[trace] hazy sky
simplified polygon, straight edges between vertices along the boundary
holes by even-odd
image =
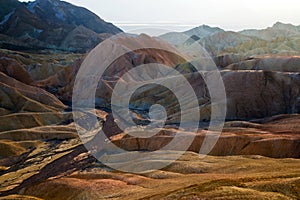
[[[300,25],[300,0],[251,0],[247,1],[241,0],[157,0],[65,0],[76,5],[85,7],[99,15],[103,19],[119,26],[125,30],[133,29],[139,27],[159,27],[169,29],[173,29],[178,31],[205,24],[212,26],[217,26],[227,30],[240,30],[248,28],[265,28],[273,24],[278,21]]]

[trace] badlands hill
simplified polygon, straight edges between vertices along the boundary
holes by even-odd
[[[169,33],[168,37],[161,36],[165,41],[144,34],[132,37],[110,38],[115,43],[107,49],[107,54],[112,54],[116,48],[127,49],[135,45],[154,45],[174,50],[172,44],[188,46],[197,41],[204,46],[219,69],[226,88],[227,102],[227,112],[225,125],[218,141],[207,157],[199,158],[198,153],[206,134],[211,133],[206,129],[210,118],[211,102],[202,76],[197,72],[183,59],[167,51],[148,49],[133,51],[118,58],[105,72],[98,85],[95,96],[97,100],[95,112],[88,112],[98,119],[105,134],[109,137],[108,141],[132,154],[158,150],[170,143],[178,131],[178,123],[180,119],[180,109],[173,95],[166,88],[155,86],[143,88],[142,95],[134,96],[130,102],[131,113],[135,122],[140,125],[146,124],[149,119],[149,106],[158,103],[165,106],[169,118],[161,131],[151,138],[142,138],[129,135],[118,127],[111,113],[110,100],[112,89],[121,76],[129,70],[143,64],[160,63],[176,69],[184,75],[195,90],[201,112],[198,131],[180,130],[183,141],[192,134],[195,138],[185,154],[173,163],[162,169],[142,174],[132,174],[119,171],[106,166],[94,158],[81,142],[76,129],[95,124],[76,124],[73,119],[72,110],[72,93],[76,75],[87,54],[83,53],[111,34],[118,34],[121,30],[105,22],[87,10],[58,0],[39,0],[31,3],[3,0],[5,6],[0,8],[1,29],[0,70],[0,199],[207,199],[300,199],[300,150],[300,78],[299,27],[278,23],[265,30],[249,30],[236,33],[206,26],[200,26],[185,33],[193,39],[183,44],[176,43],[178,34]],[[137,167],[143,164],[168,162],[177,152],[170,150],[163,152],[167,159],[153,157],[128,163]],[[118,164],[127,163],[131,156],[100,149],[99,152],[111,156],[111,163]],[[175,86],[178,80],[174,77]]]

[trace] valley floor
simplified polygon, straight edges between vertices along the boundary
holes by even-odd
[[[0,199],[131,199],[256,199],[300,199],[300,166],[298,138],[298,125],[299,115],[282,115],[254,123],[246,122],[228,122],[221,137],[222,142],[218,144],[214,153],[217,154],[235,143],[229,138],[234,137],[237,144],[246,140],[254,141],[252,145],[257,153],[264,154],[264,149],[260,147],[260,140],[269,142],[262,145],[272,144],[277,151],[273,151],[273,155],[284,155],[279,152],[290,151],[293,158],[273,158],[260,155],[247,155],[207,156],[201,159],[196,152],[188,151],[176,161],[163,169],[141,174],[133,174],[121,172],[112,169],[102,164],[90,155],[75,135],[76,131],[73,124],[65,125],[56,125],[2,132],[0,136],[6,138],[0,140],[1,155],[0,166]],[[156,157],[140,162],[168,162],[168,155],[171,159],[176,152],[166,151],[167,159]],[[127,162],[127,155],[115,155],[113,162]],[[295,148],[293,152],[285,138],[285,133],[294,143],[291,147]],[[240,155],[242,151],[238,152],[238,147],[235,153]],[[138,166],[146,163],[134,163]],[[267,150],[272,153],[272,148]]]
[[[32,196],[44,199],[196,199],[298,199],[300,195],[300,159],[275,159],[259,156],[223,156],[219,157],[211,156],[201,159],[194,153],[188,152],[177,161],[166,168],[161,170],[140,175],[123,173],[110,170],[96,164],[95,163],[84,169],[73,172],[67,175],[60,174],[57,176],[50,177],[46,180],[36,182],[29,184],[36,175],[26,174],[23,170],[34,172],[38,167],[42,174],[43,169],[48,168],[47,173],[55,173],[58,169],[54,166],[43,166],[33,165],[30,167],[3,175],[0,177],[2,191],[10,189],[16,186],[12,184],[11,179],[18,179],[13,183],[22,185],[21,181],[27,177],[27,187],[19,190],[17,194],[2,197],[1,199],[35,199]],[[47,158],[50,162],[51,158]]]

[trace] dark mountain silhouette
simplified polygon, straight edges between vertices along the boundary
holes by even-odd
[[[107,23],[95,14],[85,8],[79,7],[63,1],[57,0],[37,0],[33,2],[23,3],[13,0],[0,0],[1,5],[5,5],[0,10],[0,46],[5,48],[14,49],[54,49],[68,51],[85,51],[92,48],[104,39],[112,35],[123,31],[110,23]]]

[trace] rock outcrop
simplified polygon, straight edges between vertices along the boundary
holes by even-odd
[[[0,60],[0,72],[2,72],[7,75],[19,81],[29,85],[34,83],[32,82],[34,82],[31,76],[28,71],[24,68],[24,66],[20,64],[20,63],[13,59],[5,57],[1,57]]]
[[[282,114],[297,113],[300,111],[299,105],[300,87],[299,89],[300,81],[300,77],[298,73],[266,72],[268,71],[225,71],[222,76],[225,85],[227,97],[227,119],[246,119],[261,118],[274,115]]]
[[[52,94],[36,86],[36,84],[29,73],[24,66],[17,62],[15,59],[2,57],[1,59],[0,86],[0,94],[1,98],[0,105],[0,131],[7,131],[43,126],[62,123],[71,119],[71,115],[63,112],[67,107]]]
[[[298,149],[300,144],[299,140],[300,138],[299,126],[297,124],[300,119],[299,115],[282,115],[275,118],[270,118],[270,120],[264,121],[257,121],[258,123],[254,123],[235,121],[227,122],[223,131],[209,155],[219,156],[238,155],[260,155],[277,158],[291,157],[298,158],[300,157]],[[151,151],[155,151],[161,149],[171,142],[177,132],[183,133],[181,131],[170,128],[165,128],[156,135],[150,138],[140,138],[121,133],[111,137],[114,143],[121,148],[130,151],[136,151],[140,149]],[[190,137],[190,134],[194,134],[194,140],[188,150],[198,153],[206,135],[209,132],[206,130],[202,130],[196,133],[185,132],[186,137]],[[184,141],[184,136],[181,137]],[[106,126],[104,122],[104,127]]]
[[[245,60],[241,60],[238,62],[233,62],[230,64],[225,67],[226,69],[233,70],[260,70],[269,71],[290,72],[300,72],[300,57],[298,56],[273,56],[268,55],[264,56],[258,56],[249,58]],[[230,60],[226,62],[230,63]]]

